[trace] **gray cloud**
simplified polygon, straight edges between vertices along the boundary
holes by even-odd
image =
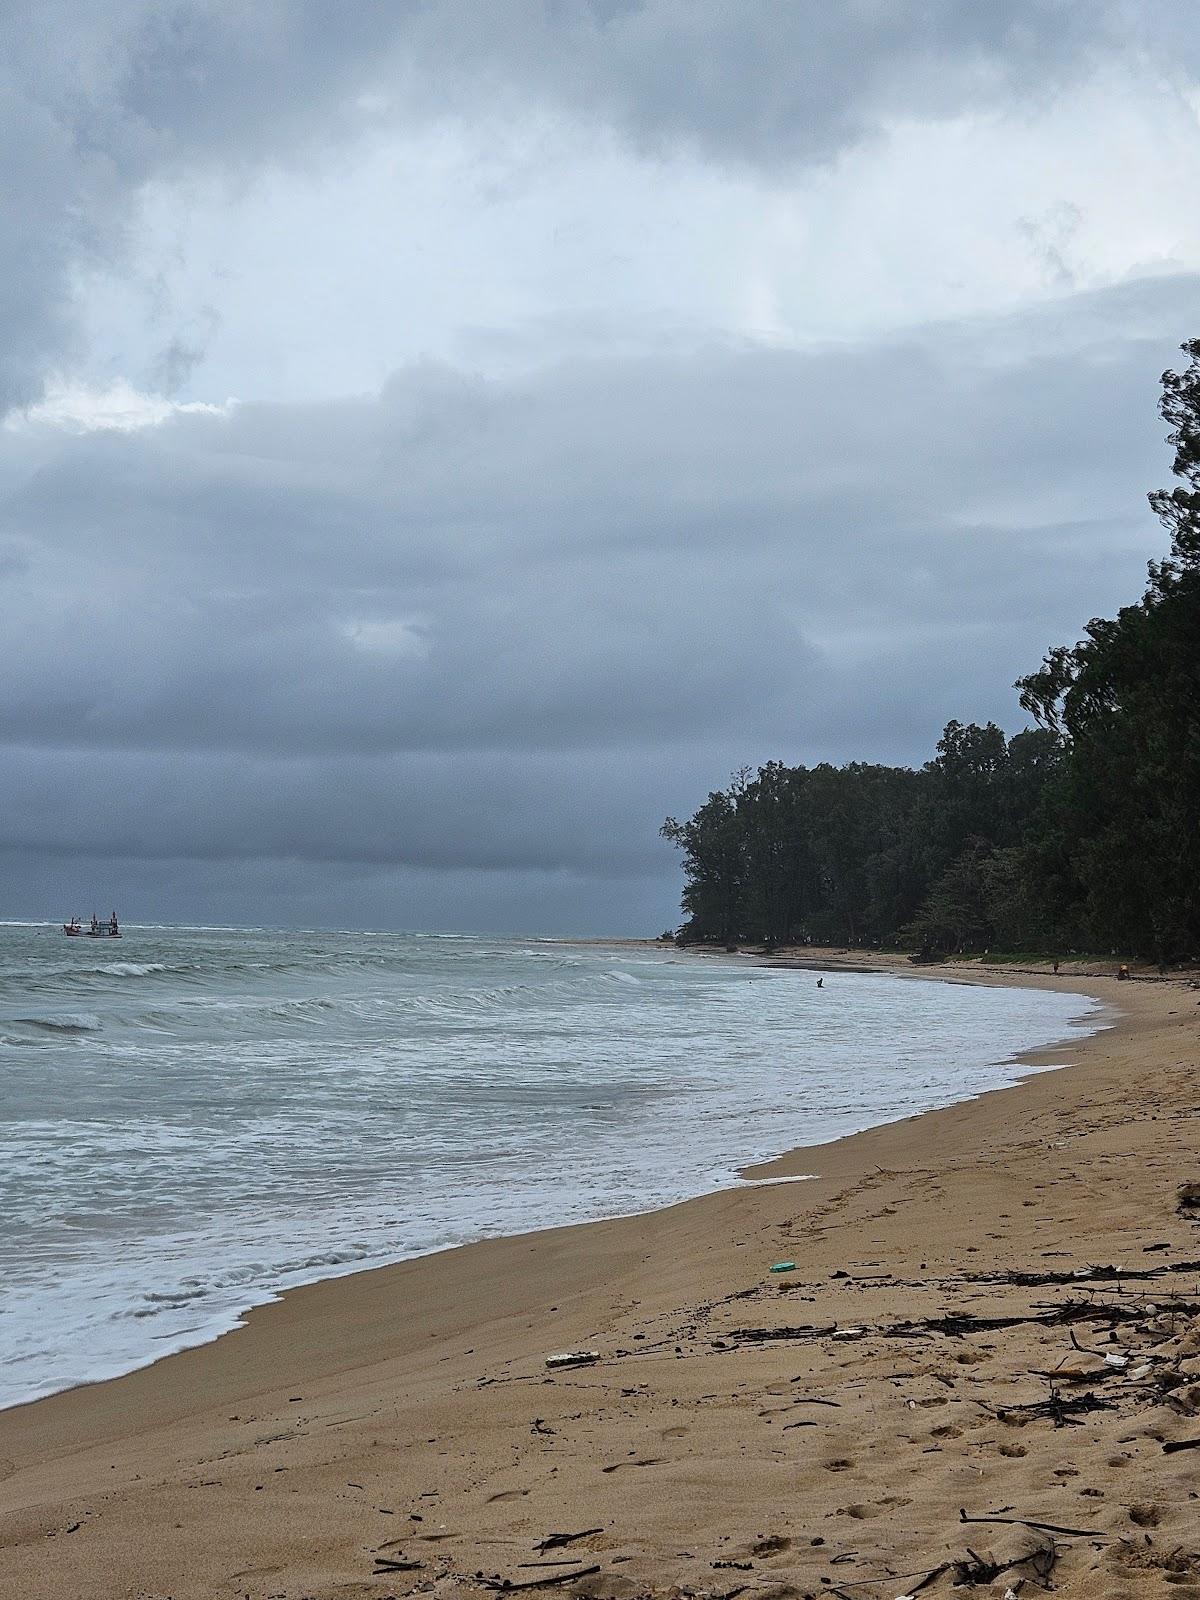
[[[0,216],[0,408],[36,398],[48,365],[69,362],[75,352],[71,305],[72,277],[82,266],[121,255],[134,200],[147,181],[198,172],[246,173],[266,162],[306,162],[371,124],[485,115],[523,116],[540,105],[600,121],[644,148],[689,147],[708,156],[770,164],[823,160],[901,115],[936,116],[1046,93],[1122,49],[1150,49],[1179,70],[1183,10],[1171,3],[1156,11],[1153,30],[1119,1],[1087,6],[1055,0],[1009,0],[1001,7],[960,0],[855,0],[855,4],[782,6],[767,0],[582,0],[516,0],[502,7],[481,7],[473,0],[366,0],[335,8],[319,0],[262,0],[251,8],[231,0],[109,0],[87,8],[62,0],[4,6],[6,51],[0,74],[0,127],[7,181]],[[181,369],[168,344],[163,377],[171,382]]]
[[[444,73],[488,81],[502,93],[510,86],[604,121],[652,149],[680,143],[714,155],[774,164],[825,158],[874,132],[892,116],[949,116],[971,106],[1042,93],[1083,70],[1128,30],[1111,28],[1116,8],[1064,4],[1059,0],[1009,0],[1002,6],[973,5],[967,0],[852,0],[851,4],[780,6],[770,0],[580,0],[548,8],[536,0],[482,12],[468,0],[444,0],[412,21],[401,56],[421,67],[430,60]],[[420,94],[415,74],[407,92]]]
[[[3,5],[5,51],[0,73],[0,129],[6,182],[0,217],[0,410],[38,396],[48,364],[69,360],[74,351],[70,301],[75,270],[120,254],[134,197],[147,180],[196,167],[242,168],[268,158],[293,159],[362,121],[352,108],[357,84],[409,10],[367,0],[333,14],[327,6],[267,0],[251,10],[224,0],[108,0],[87,8],[62,0]]]
[[[525,378],[484,383],[425,366],[397,374],[377,399],[187,415],[135,434],[7,433],[0,451],[0,605],[7,648],[0,694],[0,845],[32,861],[66,849],[85,858],[351,863],[364,872],[550,873],[591,887],[590,924],[670,872],[654,829],[665,810],[689,810],[735,766],[772,757],[922,759],[948,716],[1015,718],[1011,679],[1088,617],[1129,599],[1160,539],[1142,497],[1168,466],[1154,409],[1158,373],[1200,310],[1200,279],[1153,280],[1026,315],[861,347],[802,352],[723,346],[686,356],[571,363]]]

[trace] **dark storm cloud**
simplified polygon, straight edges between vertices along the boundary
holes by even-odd
[[[1086,620],[1136,594],[1145,558],[1163,543],[1141,498],[1168,466],[1154,407],[1158,374],[1200,312],[1200,281],[1151,280],[1021,317],[925,332],[876,346],[802,352],[726,346],[689,356],[564,365],[524,379],[474,383],[427,365],[396,375],[377,400],[185,415],[134,435],[7,433],[0,455],[5,673],[0,681],[0,845],[33,858],[64,849],[88,857],[285,860],[449,870],[627,875],[651,871],[662,812],[689,809],[742,761],[863,757],[922,760],[947,716],[1014,718],[1011,679]],[[1141,327],[1129,340],[1096,329]]]
[[[77,268],[120,254],[135,196],[148,180],[196,171],[251,171],[264,161],[305,164],[372,122],[521,114],[542,106],[601,121],[644,147],[686,146],[712,157],[770,164],[824,159],[899,115],[937,116],[1043,93],[1119,48],[1143,47],[1179,63],[1180,8],[1166,4],[1143,30],[1136,9],[1048,0],[1008,0],[1000,7],[969,0],[859,0],[779,6],[775,0],[515,0],[501,7],[472,0],[362,0],[336,8],[321,0],[174,0],[110,0],[86,7],[63,0],[4,6],[5,58],[0,70],[0,132],[7,178],[0,210],[0,408],[37,396],[48,365],[72,354],[71,283]]]

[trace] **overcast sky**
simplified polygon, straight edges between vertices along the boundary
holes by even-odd
[[[0,676],[0,916],[57,918],[115,907],[129,919],[597,934],[654,933],[678,920],[678,866],[656,831],[746,764],[858,759],[921,763],[949,717],[1023,725],[1011,681],[1142,589],[1145,562],[1165,547],[1144,493],[1170,480],[1157,381],[1200,321],[1200,27],[1185,0],[568,0],[28,0],[5,4],[0,98],[0,572],[5,667]]]

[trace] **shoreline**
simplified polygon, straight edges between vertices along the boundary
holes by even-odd
[[[862,1132],[978,1098],[980,1094],[1019,1084],[1026,1074],[1020,1069],[1060,1068],[1080,1040],[1108,1024],[1098,1018],[1079,1018],[1068,1023],[1069,1032],[1045,1045],[1019,1050],[999,1049],[992,1068],[1005,1079],[987,1087],[945,1092],[946,1098],[911,1110],[864,1112],[861,1124],[847,1113],[851,1126],[796,1145],[777,1142],[773,1128],[767,1152],[703,1165],[685,1194],[656,1194],[630,1210],[603,1211],[500,1233],[491,1232],[402,1254],[320,1265],[279,1284],[246,1284],[247,1298],[206,1313],[205,1321],[172,1337],[158,1334],[159,1342],[172,1341],[157,1351],[150,1348],[115,1369],[99,1370],[43,1391],[0,1402],[0,1415],[80,1390],[117,1381],[186,1352],[198,1350],[239,1333],[251,1315],[306,1287],[347,1280],[499,1239],[519,1239],[561,1228],[589,1227],[595,1223],[631,1220],[746,1184],[779,1181],[757,1173],[787,1159],[797,1149],[819,1149]],[[701,947],[682,949],[649,939],[540,940],[541,943],[588,949],[610,949],[657,958],[668,952],[672,961],[685,964],[695,961],[744,968],[895,977],[918,982],[956,983],[961,986],[1034,987],[1008,983],[1003,974],[993,981],[911,964],[905,957],[887,953],[877,956],[878,965],[862,965],[860,952],[818,947],[767,953],[751,947],[734,952]],[[1087,998],[1081,991],[1056,983],[1046,987]]]
[[[1027,1053],[1073,1063],[995,1091],[746,1168],[752,1180],[818,1174],[804,1184],[751,1183],[636,1216],[493,1240],[305,1286],[253,1311],[235,1333],[104,1383],[83,1386],[0,1413],[0,1543],[21,1584],[13,1594],[378,1595],[441,1587],[468,1594],[478,1570],[529,1578],[504,1551],[526,1551],[548,1531],[599,1525],[582,1544],[604,1575],[599,1594],[634,1595],[691,1583],[695,1592],[726,1592],[741,1572],[816,1588],[850,1533],[887,1559],[950,1546],[956,1511],[934,1495],[860,1498],[877,1466],[848,1453],[812,1462],[752,1399],[789,1407],[788,1370],[835,1358],[820,1380],[842,1397],[810,1436],[869,1431],[861,1388],[872,1389],[874,1352],[876,1309],[945,1298],[948,1282],[974,1254],[1039,1256],[1038,1242],[1071,1245],[1075,1261],[1131,1254],[1100,1216],[1040,1219],[1050,1230],[1040,1242],[999,1226],[1036,1191],[1083,1180],[1062,1175],[1060,1149],[1095,1136],[1096,1094],[1106,1106],[1104,1164],[1127,1156],[1140,1139],[1174,1180],[1192,1176],[1191,1149],[1150,1150],[1180,1132],[1195,1049],[1195,997],[1182,982],[1122,985],[1105,978],[914,969],[905,976],[1029,985],[1089,994],[1121,1012],[1085,1038]],[[795,1342],[747,1343],[737,1324],[787,1314],[818,1330],[830,1310],[850,1306],[868,1330],[842,1341],[846,1317]],[[1166,1204],[1146,1206],[1168,1263],[1200,1239]],[[906,1347],[907,1377],[884,1379],[871,1411],[907,1382],[955,1389],[968,1369],[955,1365],[927,1381]],[[544,1354],[571,1347],[600,1349],[601,1362],[550,1377]],[[372,1556],[403,1547],[420,1565],[374,1575]],[[1029,1478],[1030,1428],[1022,1428],[1020,1451],[996,1459]],[[769,1281],[765,1267],[785,1250],[796,1258],[796,1276]],[[1061,1481],[1036,1487],[1065,1523]],[[1130,1117],[1127,1099],[1179,1112]],[[948,1455],[964,1428],[919,1451]],[[790,1531],[755,1537],[756,1522],[774,1519]],[[823,1511],[831,1487],[858,1500]],[[995,1190],[988,1229],[976,1190]],[[421,1500],[446,1526],[431,1538]],[[1145,1231],[1132,1202],[1122,1232]],[[793,1526],[798,1517],[814,1524],[803,1544]],[[1066,1141],[1029,1136],[1046,1123]],[[448,1477],[447,1456],[467,1465]],[[1112,1253],[1091,1256],[1099,1236]]]

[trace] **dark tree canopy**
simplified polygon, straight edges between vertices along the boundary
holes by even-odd
[[[1040,725],[1008,739],[996,725],[948,723],[933,759],[919,771],[863,764],[790,768],[774,762],[718,791],[684,824],[669,818],[662,832],[684,851],[684,940],[908,944],[931,954],[1000,946],[1048,951],[1119,950],[1166,962],[1200,952],[1200,340],[1185,345],[1186,367],[1163,375],[1162,409],[1181,485],[1151,494],[1149,501],[1170,535],[1169,555],[1150,564],[1145,594],[1113,619],[1093,619],[1076,645],[1051,648],[1040,669],[1019,681],[1020,704]]]

